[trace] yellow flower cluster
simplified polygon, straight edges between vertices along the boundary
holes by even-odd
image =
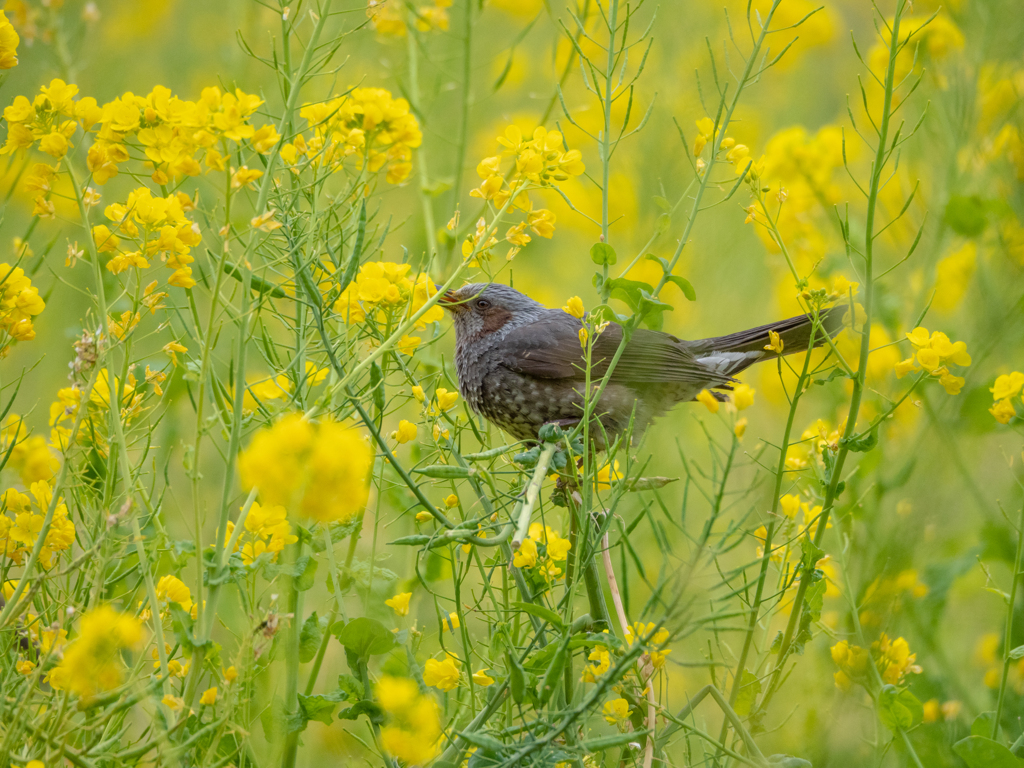
[[[796,541],[806,536],[815,536],[823,509],[821,505],[804,502],[798,494],[786,494],[779,499],[779,509],[783,513],[773,541]],[[790,553],[790,545],[778,549],[773,542],[772,561],[783,563],[788,560]],[[760,543],[757,550],[758,557],[762,557],[764,553],[763,547],[767,536],[767,528],[763,525],[756,529],[753,535]],[[827,558],[823,558],[818,563],[819,567]],[[830,520],[826,528],[833,527]]]
[[[366,13],[372,24],[375,31],[382,36],[403,37],[407,34],[407,25],[403,12],[403,4],[397,0],[368,0]],[[420,6],[416,8],[408,7],[408,12],[414,16],[413,21],[417,30],[421,32],[427,32],[435,30],[443,31],[449,28],[448,8],[452,5],[452,0],[434,0],[433,4]]]
[[[172,194],[165,197],[155,197],[146,186],[132,190],[124,204],[117,203],[106,206],[104,214],[112,226],[102,224],[92,227],[92,234],[99,252],[112,254],[105,267],[115,275],[132,268],[146,269],[150,266],[149,259],[158,256],[165,265],[173,271],[168,280],[168,284],[188,289],[196,285],[189,264],[195,260],[190,251],[203,240],[198,225],[186,217],[185,211],[194,209],[193,200],[183,193]],[[131,241],[134,248],[122,248],[122,239]]]
[[[995,381],[994,385],[990,390],[993,396],[993,406],[988,410],[1000,424],[1007,424],[1016,414],[1014,401],[1024,388],[1024,373],[1015,371],[1008,374],[1000,375]]]
[[[201,153],[207,170],[224,170],[229,156],[246,142],[257,153],[268,153],[281,139],[273,125],[265,125],[257,129],[248,122],[263,101],[238,89],[233,93],[223,93],[217,86],[204,88],[198,101],[181,100],[164,86],[156,86],[145,98],[128,92],[100,107],[92,96],[75,100],[79,87],[55,78],[32,102],[20,95],[3,113],[8,125],[7,141],[0,153],[5,154],[31,147],[38,141],[40,150],[60,160],[71,147],[69,140],[79,125],[86,132],[95,131],[96,137],[87,154],[87,166],[95,183],[102,185],[118,174],[119,166],[130,159],[129,147],[137,145],[143,149],[154,183],[166,184],[186,176],[197,176],[204,172],[197,158]]]
[[[537,572],[549,583],[561,577],[562,571],[555,563],[566,561],[571,545],[570,541],[561,537],[555,530],[538,522],[530,524],[528,534],[514,554],[513,565],[519,568],[538,568]]]
[[[477,172],[482,181],[479,187],[470,192],[471,196],[493,202],[500,209],[512,198],[514,207],[526,212],[526,220],[513,226],[507,231],[504,240],[512,245],[509,258],[532,239],[525,232],[527,225],[535,234],[550,239],[554,232],[555,215],[548,209],[534,209],[528,190],[554,187],[573,176],[581,176],[586,170],[579,150],[566,150],[562,134],[539,127],[534,130],[532,138],[525,139],[519,127],[511,124],[497,140],[504,149],[497,155],[485,158],[477,165]],[[468,258],[476,247],[480,258],[486,258],[488,250],[499,242],[494,237],[484,239],[487,228],[482,218],[473,234],[467,237],[462,246],[463,255]],[[504,158],[513,158],[512,166],[503,170]]]
[[[779,131],[767,142],[759,178],[761,184],[770,185],[774,193],[767,202],[777,227],[798,274],[808,277],[811,289],[825,289],[830,275],[819,275],[820,264],[835,244],[829,234],[832,230],[828,217],[832,205],[843,199],[845,192],[839,181],[842,177],[837,173],[843,166],[843,148],[842,129],[838,126],[825,126],[811,136],[803,126],[794,126]],[[763,220],[759,204],[755,202],[746,209],[746,223],[761,224],[754,229],[769,253],[778,254],[782,252],[771,230]],[[777,294],[780,307],[785,311],[795,310],[792,288],[792,275],[787,265],[779,262],[777,266]],[[845,298],[849,284],[844,279],[843,284],[832,286],[831,295]],[[848,157],[853,151],[853,146],[847,146]]]
[[[387,716],[387,721],[380,731],[381,746],[387,754],[402,761],[408,765],[426,765],[438,755],[442,730],[440,716],[437,705],[432,697],[422,694],[415,680],[383,674],[376,683],[374,693],[376,700]]]
[[[352,283],[340,294],[334,305],[334,310],[346,323],[353,324],[364,322],[369,315],[379,322],[385,322],[389,316],[394,317],[404,312],[415,313],[437,292],[437,288],[428,275],[420,273],[414,280],[408,276],[412,265],[379,261],[363,263]],[[444,310],[435,304],[417,321],[416,328],[425,328],[427,324],[443,320]],[[415,337],[404,337],[406,349],[415,349],[421,339]]]
[[[50,672],[47,682],[57,690],[68,690],[83,698],[88,698],[98,693],[111,690],[122,684],[124,663],[121,654],[123,650],[136,650],[143,640],[142,625],[137,618],[119,612],[109,605],[104,605],[82,614],[77,638],[67,646],[62,662]]]
[[[906,335],[915,349],[915,354],[909,358],[897,363],[894,369],[898,379],[913,371],[924,370],[932,377],[936,377],[947,393],[952,395],[959,394],[965,382],[964,378],[953,375],[948,368],[949,364],[965,367],[971,365],[971,357],[967,351],[965,342],[959,341],[954,343],[943,333],[937,331],[930,334],[926,328],[918,327]]]
[[[864,685],[868,683],[867,675],[870,663],[874,663],[884,684],[901,685],[908,673],[921,673],[922,669],[915,664],[916,655],[911,653],[907,641],[902,637],[892,640],[883,632],[879,640],[871,644],[870,652],[845,640],[839,642],[831,648],[831,655],[834,662],[840,669],[834,675],[836,686],[847,692],[855,682]]]
[[[637,622],[627,628],[625,638],[627,643],[630,647],[639,639],[646,639],[650,646],[660,646],[667,642],[670,636],[669,631],[663,627],[655,631],[655,625],[652,621],[647,623]],[[664,668],[667,655],[671,653],[671,649],[652,650],[649,655],[652,664],[655,669]]]
[[[265,552],[269,552],[271,561],[276,561],[278,553],[282,551],[286,545],[298,541],[297,536],[292,534],[285,507],[281,506],[263,506],[254,501],[244,522],[244,531],[236,540],[234,551],[240,553],[244,565],[250,565]],[[235,525],[233,521],[228,521],[225,545],[229,541],[233,533]]]
[[[59,469],[59,462],[42,436],[28,434],[27,428],[19,416],[11,414],[7,419],[0,436],[0,453],[8,456],[7,467],[17,471],[23,484],[28,486],[37,481],[50,481]]]
[[[733,165],[737,174],[746,174],[746,178],[752,181],[764,175],[766,160],[765,154],[755,162],[752,158],[749,149],[746,145],[736,143],[734,138],[726,136],[720,141],[719,152],[725,152],[724,159]],[[698,132],[694,142],[693,152],[696,162],[698,173],[702,173],[707,164],[702,156],[705,148],[709,145],[713,147],[717,133],[715,123],[709,116],[696,121]]]
[[[17,32],[2,10],[0,13],[0,69],[10,69],[18,65],[17,49],[20,42],[20,38]]]
[[[346,520],[361,513],[368,497],[367,479],[373,463],[373,451],[360,433],[350,426],[332,421],[313,423],[304,419],[301,414],[287,414],[270,427],[260,430],[239,457],[238,466],[242,484],[247,490],[259,485],[261,496],[270,505],[281,505],[300,517],[323,523]]]
[[[12,488],[0,496],[0,554],[19,565],[23,562],[24,555],[33,549],[40,533],[53,495],[52,487],[46,482],[40,481],[32,484],[30,488],[31,497]],[[76,532],[75,524],[68,518],[68,509],[62,498],[58,498],[51,523],[39,556],[39,561],[47,570],[53,566],[55,554],[69,549],[75,540]]]
[[[300,134],[293,142],[282,146],[281,157],[289,166],[296,167],[301,156],[305,156],[315,166],[339,170],[347,158],[353,158],[358,169],[366,168],[371,174],[386,168],[386,181],[394,185],[403,182],[412,171],[412,150],[421,145],[423,135],[406,99],[395,99],[389,90],[378,88],[354,88],[343,96],[307,105],[300,109],[300,116],[305,119],[313,135],[308,141]]]
[[[21,268],[0,262],[0,359],[7,354],[12,343],[16,341],[28,341],[36,338],[32,319],[42,313],[45,308],[45,302],[39,295],[38,290]]]

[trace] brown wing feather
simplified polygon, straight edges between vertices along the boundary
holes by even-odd
[[[536,378],[585,380],[585,362],[578,336],[582,322],[560,311],[555,315],[511,331],[501,343],[508,356],[506,364],[509,368]],[[668,334],[646,330],[638,330],[633,333],[616,366],[610,381],[623,384],[693,382],[708,385],[733,381],[730,377],[713,372],[703,365],[674,337]],[[604,377],[622,339],[622,327],[611,323],[595,341],[592,359],[591,379]]]

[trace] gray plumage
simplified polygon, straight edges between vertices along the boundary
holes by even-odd
[[[533,440],[544,423],[556,422],[568,428],[582,418],[586,377],[585,362],[578,335],[583,322],[560,309],[548,308],[512,288],[498,284],[471,284],[445,294],[440,303],[453,314],[456,334],[456,365],[460,391],[472,409],[519,440]],[[784,354],[807,350],[813,323],[809,316],[800,316],[725,336],[694,341],[681,340],[667,333],[637,329],[629,339],[594,412],[612,441],[634,420],[633,434],[639,435],[652,421],[679,402],[692,401],[702,390],[729,389],[734,375],[754,363],[778,356],[764,347],[769,343],[769,331],[777,331],[784,344]],[[622,327],[611,323],[594,342],[590,379],[594,388],[603,379],[623,337]],[[821,312],[822,324],[832,336],[842,327],[844,308]],[[603,435],[594,435],[600,447],[604,447]]]

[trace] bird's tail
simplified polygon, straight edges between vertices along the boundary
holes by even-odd
[[[816,329],[811,315],[801,315],[728,335],[691,342],[690,350],[700,361],[724,374],[733,375],[755,363],[777,357],[779,353],[767,348],[771,342],[770,332],[778,333],[783,355],[807,351],[814,330],[814,347],[824,344],[822,328],[833,338],[844,328],[847,306],[836,306],[818,313],[822,327]]]

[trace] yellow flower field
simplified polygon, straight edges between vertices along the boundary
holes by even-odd
[[[0,20],[0,766],[12,768],[422,766],[453,768],[714,766],[1007,768],[1024,764],[1024,94],[1024,28],[1017,0],[745,0],[703,3],[591,0],[5,0]]]

